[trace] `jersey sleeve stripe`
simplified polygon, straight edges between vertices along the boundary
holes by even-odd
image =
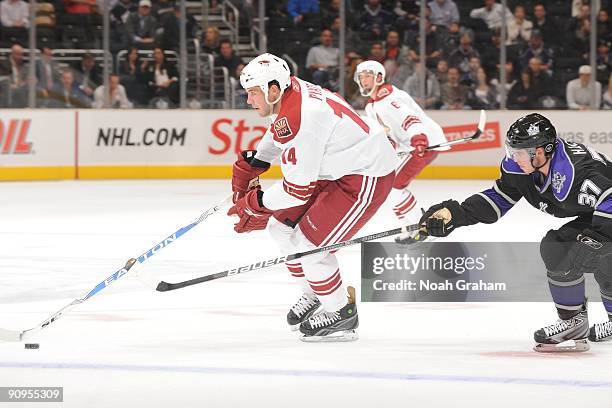
[[[501,190],[497,184],[496,182],[493,186],[494,190],[500,195],[507,201],[511,204],[513,205],[516,204],[516,201],[514,200],[502,191]]]
[[[594,211],[593,214],[595,216],[597,216],[612,219],[612,214],[599,211]]]
[[[285,180],[283,180],[283,188],[286,193],[302,201],[307,201],[310,197],[314,191],[317,182],[312,183],[308,186],[304,186],[294,187],[289,183]]]
[[[499,207],[487,196],[483,193],[477,193],[478,196],[482,197],[485,201],[489,203],[494,210],[496,214],[498,219],[501,218],[501,213]]]
[[[612,188],[609,188],[602,193],[599,198],[595,205],[595,208],[598,208],[602,203],[605,200],[612,194]]]
[[[482,194],[492,201],[495,205],[500,211],[500,217],[504,215],[509,210],[513,207],[513,203],[507,201],[503,196],[493,189],[489,189],[482,192]]]

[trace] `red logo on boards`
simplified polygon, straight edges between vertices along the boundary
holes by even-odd
[[[286,117],[282,117],[273,123],[275,133],[276,133],[278,139],[281,139],[289,137],[293,135],[292,131],[289,125],[288,121]]]
[[[496,148],[501,146],[500,126],[498,122],[487,122],[483,133],[479,138],[469,142],[455,145],[453,145],[449,151],[462,151],[477,150],[491,148]],[[467,125],[447,126],[443,128],[444,133],[447,140],[450,141],[466,137],[473,135],[476,130],[477,126],[476,124]]]
[[[32,119],[12,119],[8,121],[0,119],[0,154],[27,154],[31,153],[32,143],[28,142],[27,138],[30,125]]]

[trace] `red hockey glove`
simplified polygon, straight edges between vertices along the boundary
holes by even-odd
[[[258,179],[259,175],[263,173],[269,169],[270,165],[271,164],[255,159],[256,150],[248,150],[243,152],[238,156],[238,160],[234,163],[232,173],[232,179],[233,203],[235,203],[246,194],[246,192],[259,184]]]
[[[230,215],[237,215],[241,218],[234,226],[234,230],[239,233],[248,232],[256,230],[262,230],[266,228],[269,219],[274,212],[264,207],[262,202],[263,192],[260,188],[254,188],[249,191],[230,208],[227,214]]]
[[[413,154],[421,159],[427,152],[427,148],[429,145],[427,137],[423,134],[419,134],[411,137],[411,145],[414,149]]]

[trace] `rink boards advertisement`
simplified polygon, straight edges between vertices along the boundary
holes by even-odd
[[[245,110],[0,110],[0,180],[55,179],[174,178],[225,178],[231,176],[231,165],[240,150],[254,149],[270,124],[268,119],[259,117],[254,111]],[[453,146],[452,150],[442,153],[420,176],[424,178],[477,178],[492,179],[498,176],[499,163],[504,154],[502,143],[505,132],[512,122],[528,112],[516,111],[488,111],[485,131],[480,138],[472,142]],[[560,136],[570,140],[591,145],[601,152],[612,156],[612,130],[608,127],[610,112],[545,111],[555,125]],[[479,111],[432,111],[428,114],[442,126],[448,140],[469,136],[475,131]],[[281,176],[277,166],[265,175],[273,178]]]
[[[23,110],[0,111],[0,180],[22,180],[69,179],[75,177],[76,111]]]

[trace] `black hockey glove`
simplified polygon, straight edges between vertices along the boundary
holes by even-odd
[[[612,254],[612,243],[609,238],[590,229],[585,229],[582,233],[578,234],[576,238],[577,242],[572,248],[570,266],[572,272],[585,273],[594,273],[599,269],[602,258]]]
[[[427,210],[420,219],[419,224],[423,226],[427,235],[438,237],[446,237],[456,228],[465,225],[466,216],[465,211],[457,201],[453,200],[448,200],[438,204],[434,205]]]

